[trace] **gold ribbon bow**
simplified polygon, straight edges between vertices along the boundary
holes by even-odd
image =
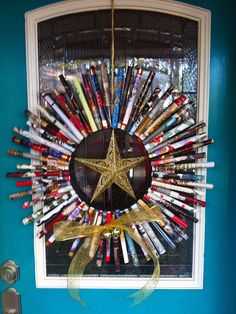
[[[102,226],[90,225],[81,225],[77,222],[70,222],[66,221],[60,222],[54,225],[54,231],[57,241],[64,241],[79,238],[86,238],[74,257],[70,265],[68,273],[68,288],[71,296],[81,303],[82,305],[87,306],[80,298],[79,295],[80,282],[85,269],[89,262],[91,262],[98,248],[100,237],[109,234],[126,231],[133,240],[146,250],[152,259],[154,264],[154,270],[152,276],[144,286],[138,291],[127,297],[134,298],[132,306],[134,306],[143,301],[152,293],[158,282],[160,274],[160,269],[158,257],[145,242],[138,237],[131,226],[155,221],[163,225],[163,216],[158,206],[156,205],[152,207],[145,206],[145,210],[134,211],[126,213],[110,223]]]

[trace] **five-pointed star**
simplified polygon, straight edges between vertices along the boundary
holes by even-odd
[[[145,159],[145,157],[127,158],[121,158],[118,146],[116,140],[115,133],[113,129],[108,149],[107,154],[105,159],[95,159],[75,158],[75,160],[84,165],[101,174],[97,185],[91,200],[91,202],[104,192],[106,189],[114,183],[135,199],[135,195],[129,180],[126,173],[132,168],[136,167],[140,163]]]

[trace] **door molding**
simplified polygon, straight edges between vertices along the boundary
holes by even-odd
[[[209,83],[210,49],[210,32],[211,14],[208,10],[187,4],[179,2],[167,0],[115,0],[115,9],[127,9],[151,11],[163,13],[187,18],[198,22],[198,114],[198,120],[208,121]],[[39,84],[38,61],[38,44],[37,27],[38,23],[52,18],[68,14],[98,10],[110,9],[111,4],[111,0],[81,0],[77,1],[69,0],[49,5],[25,13],[26,48],[27,72],[28,107],[32,112],[36,112],[36,105],[39,101]],[[197,216],[199,223],[194,225],[193,256],[193,278],[161,278],[157,288],[170,289],[203,289],[204,253],[205,223],[205,210],[199,207]],[[40,288],[63,288],[67,286],[66,277],[46,277],[46,267],[45,244],[44,239],[38,240],[35,225],[34,239],[35,261],[36,286]],[[141,288],[147,280],[143,278],[105,278],[83,277],[81,284],[81,288],[105,288],[120,289]],[[207,175],[205,170],[201,170],[199,174]]]

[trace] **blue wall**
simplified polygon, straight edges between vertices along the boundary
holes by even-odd
[[[107,314],[114,313],[134,313],[139,314],[150,311],[169,314],[173,312],[184,314],[231,314],[235,313],[235,285],[233,281],[233,257],[235,257],[235,246],[231,245],[232,234],[233,205],[229,195],[235,195],[233,185],[233,176],[231,166],[233,162],[233,131],[235,112],[234,87],[235,69],[232,64],[235,57],[235,34],[234,15],[235,5],[233,1],[214,1],[194,0],[186,2],[212,10],[211,74],[210,91],[209,135],[215,139],[215,145],[209,148],[209,161],[216,161],[217,168],[209,170],[208,181],[215,184],[215,190],[208,192],[207,198],[205,258],[204,290],[166,290],[157,291],[144,303],[132,310],[129,306],[129,301],[125,297],[128,291],[108,290],[89,290],[81,292],[85,299],[90,300],[90,310],[85,310],[69,297],[65,290],[35,289],[34,277],[33,238],[32,226],[25,227],[20,223],[25,214],[20,206],[20,201],[8,201],[7,195],[17,190],[14,186],[14,182],[4,178],[6,172],[15,169],[16,159],[6,156],[7,149],[15,146],[11,143],[12,127],[16,125],[23,127],[25,122],[23,111],[27,106],[26,89],[25,43],[24,26],[24,12],[42,6],[55,1],[39,0],[29,0],[19,1],[13,0],[9,4],[5,0],[1,6],[0,20],[1,40],[0,60],[1,114],[0,126],[1,130],[1,158],[0,191],[1,207],[0,238],[8,239],[8,246],[1,244],[0,263],[9,258],[15,259],[21,267],[21,278],[14,286],[22,295],[23,314],[44,314],[87,313]],[[0,292],[6,287],[0,282]]]

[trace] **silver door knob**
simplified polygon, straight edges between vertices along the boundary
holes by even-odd
[[[0,277],[6,284],[11,285],[15,283],[18,280],[19,276],[19,268],[14,261],[10,260],[7,260],[4,264],[0,265]]]

